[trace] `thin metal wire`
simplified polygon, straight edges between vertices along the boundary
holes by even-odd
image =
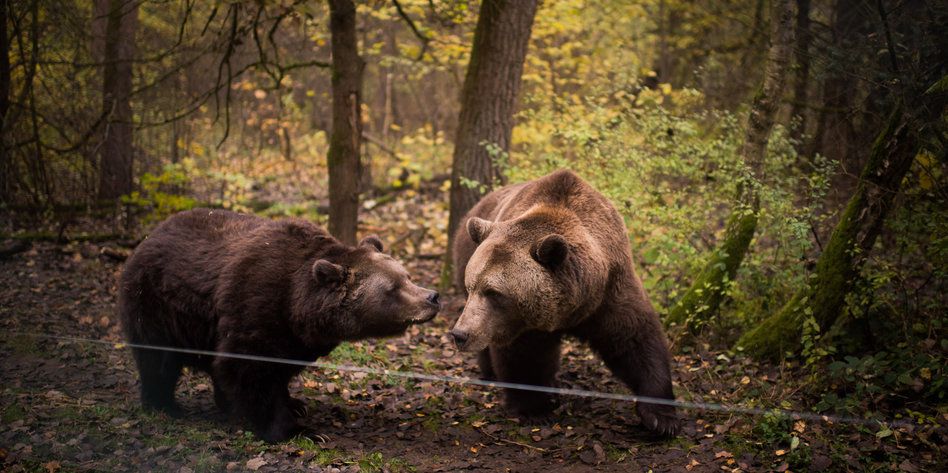
[[[767,409],[714,403],[677,400],[629,394],[601,392],[581,389],[563,388],[497,381],[492,381],[468,377],[447,375],[435,375],[424,373],[331,363],[319,361],[308,361],[256,355],[122,342],[111,342],[104,340],[73,337],[31,332],[19,332],[15,331],[8,334],[55,340],[68,343],[108,345],[113,349],[131,348],[162,351],[194,355],[239,359],[250,361],[285,364],[344,372],[357,372],[385,376],[391,376],[460,385],[472,385],[495,388],[513,389],[587,398],[595,398],[671,406],[687,409],[733,413],[760,416],[769,414],[786,416],[791,418],[830,423],[839,423],[878,426],[906,426],[912,423],[904,420],[878,420],[846,416],[826,415],[775,408]]]

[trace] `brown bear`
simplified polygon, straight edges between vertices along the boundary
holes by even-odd
[[[376,236],[366,237],[357,247],[345,246],[314,224],[298,219],[272,220],[220,210],[198,209],[176,214],[158,226],[137,248],[122,273],[119,291],[119,312],[127,338],[132,343],[312,361],[331,352],[342,341],[398,335],[411,325],[432,319],[440,309],[439,293],[414,285],[404,267],[382,251],[382,244]],[[180,415],[173,393],[183,366],[189,366],[210,373],[217,406],[248,422],[258,436],[268,441],[282,441],[300,430],[294,417],[305,414],[304,403],[290,397],[287,384],[303,367],[224,357],[200,356],[159,350],[132,348],[141,379],[141,399],[144,406]]]
[[[633,268],[627,230],[620,215],[605,197],[569,170],[560,170],[533,181],[505,187],[486,195],[463,219],[454,240],[455,284],[467,294],[466,306],[450,333],[461,350],[480,351],[479,362],[483,377],[509,382],[553,387],[560,360],[560,340],[567,333],[589,343],[604,361],[608,368],[638,395],[673,400],[669,353],[663,328]],[[672,435],[678,432],[679,423],[674,406],[640,403],[636,407],[644,425],[659,434]],[[506,405],[524,416],[551,412],[555,402],[550,394],[519,390],[506,390]]]

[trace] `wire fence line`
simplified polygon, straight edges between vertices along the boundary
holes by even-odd
[[[7,334],[60,341],[65,343],[102,345],[114,350],[129,348],[162,351],[192,355],[230,358],[250,361],[293,365],[342,372],[356,372],[382,376],[388,376],[458,385],[471,385],[484,387],[513,389],[576,397],[593,398],[673,406],[681,409],[742,414],[751,416],[780,415],[798,419],[828,423],[897,427],[912,425],[910,421],[901,419],[887,420],[863,418],[850,416],[828,415],[777,408],[761,408],[727,404],[659,398],[632,394],[603,392],[591,390],[542,386],[449,375],[437,375],[417,372],[315,361],[309,361],[257,355],[123,342],[112,342],[105,340],[57,335],[44,333],[11,331]]]

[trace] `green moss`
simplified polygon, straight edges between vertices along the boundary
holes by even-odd
[[[750,330],[744,333],[737,343],[737,347],[754,358],[775,360],[780,358],[787,351],[793,351],[799,346],[799,342],[802,331],[802,294],[794,297],[783,309],[773,316],[766,319]]]
[[[710,259],[681,299],[673,306],[667,317],[667,322],[694,332],[716,314],[724,299],[728,284],[732,281],[746,254],[756,231],[758,219],[756,205],[749,207],[742,205],[739,209],[735,210],[730,217],[726,229],[725,238],[721,245],[712,255]]]
[[[869,161],[861,174],[862,178],[832,234],[817,263],[814,274],[807,285],[800,291],[777,313],[763,321],[739,339],[737,346],[755,358],[776,360],[787,352],[797,353],[800,347],[804,317],[812,316],[823,333],[831,328],[844,308],[845,299],[864,260],[858,239],[860,232],[872,231],[865,225],[870,204],[870,182],[887,162],[887,144],[896,135],[902,112],[897,108],[874,143]],[[872,242],[862,242],[867,246]]]

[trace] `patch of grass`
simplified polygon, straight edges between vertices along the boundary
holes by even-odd
[[[17,354],[43,354],[43,350],[38,345],[35,338],[24,335],[17,335],[6,340],[6,344]]]
[[[321,466],[328,466],[341,463],[345,461],[346,457],[341,450],[335,449],[317,448],[316,454],[313,458],[311,462]]]
[[[400,459],[392,459],[386,460],[380,452],[374,452],[367,455],[365,455],[356,462],[362,472],[369,473],[379,473],[384,472],[399,473],[416,472],[416,468],[404,460]]]
[[[18,404],[14,403],[4,408],[2,414],[0,414],[0,419],[4,425],[8,425],[11,423],[24,418],[26,415],[26,410]]]
[[[610,444],[605,444],[604,449],[605,453],[608,460],[613,463],[620,463],[627,459],[631,454],[630,450],[628,449],[619,448],[614,445]]]
[[[177,438],[168,435],[159,434],[155,435],[146,436],[143,440],[143,444],[147,447],[157,448],[165,446],[172,447],[178,443]]]
[[[82,413],[78,408],[71,406],[58,406],[53,411],[54,416],[58,419],[63,419],[73,421],[78,420],[84,417]]]
[[[198,454],[196,460],[195,458],[192,464],[194,473],[207,473],[216,472],[221,470],[221,461],[217,457],[207,450],[204,450]]]
[[[303,450],[314,450],[318,448],[317,444],[310,438],[304,435],[298,435],[287,442]]]
[[[237,436],[233,442],[234,448],[241,452],[254,453],[261,453],[267,450],[267,446],[265,442],[256,438],[256,437],[252,432],[244,431]]]
[[[351,364],[359,366],[365,366],[370,362],[376,360],[373,354],[360,344],[355,344],[348,342],[342,342],[328,355],[327,361],[338,364]]]
[[[211,441],[210,428],[206,426],[199,426],[197,427],[189,427],[185,429],[184,436],[191,442],[206,443]]]
[[[427,430],[433,433],[437,433],[441,430],[443,425],[440,418],[433,416],[427,416],[422,422],[422,427]]]

